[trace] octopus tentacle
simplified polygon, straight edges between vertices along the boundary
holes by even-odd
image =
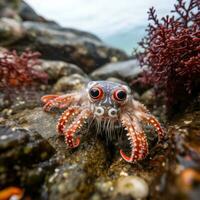
[[[161,141],[164,137],[164,131],[161,126],[157,119],[153,116],[149,114],[148,115],[144,115],[143,119],[147,121],[147,123],[151,124],[156,130],[158,135],[158,140]]]
[[[47,95],[42,97],[41,99],[44,104],[45,102],[44,108],[43,106],[44,111],[50,111],[52,107],[64,108],[70,105],[72,102],[73,101],[77,100],[79,97],[80,96],[75,93],[71,93],[73,94],[61,95],[62,96],[58,95]]]
[[[41,101],[46,104],[47,102],[56,98],[60,96],[58,95],[50,94],[52,95],[46,95],[41,97]]]
[[[158,135],[158,141],[161,141],[164,137],[164,131],[161,126],[157,119],[152,115],[147,113],[143,113],[141,114],[140,115],[140,119],[145,122],[149,124],[154,127]]]
[[[152,115],[150,114],[148,110],[144,105],[137,101],[133,100],[133,106],[135,107],[136,111],[137,112],[134,112],[137,118],[139,118],[140,121],[143,121],[149,124],[154,127],[158,135],[158,140],[161,141],[164,137],[164,131],[161,126],[157,119]]]
[[[68,128],[64,134],[65,134],[65,141],[69,148],[74,148],[78,146],[80,142],[80,138],[76,138],[76,141],[74,141],[74,135],[77,131],[77,130],[81,128],[83,124],[91,114],[91,112],[90,111],[86,109],[86,110],[81,111]]]
[[[65,130],[65,126],[68,122],[72,116],[79,114],[81,111],[80,106],[72,106],[68,108],[61,116],[58,121],[57,128],[57,132],[61,134],[64,134]]]
[[[121,149],[120,152],[122,158],[128,162],[129,162],[133,163],[143,159],[147,156],[148,152],[148,144],[145,133],[144,132],[140,127],[138,120],[134,117],[131,117],[131,118],[127,115],[123,115],[122,114],[121,119],[122,124],[127,131],[127,134],[128,138],[130,141],[132,149],[131,151],[131,155],[129,158]]]

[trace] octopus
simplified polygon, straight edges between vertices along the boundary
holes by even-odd
[[[90,124],[91,121],[95,123],[100,131],[102,129],[111,134],[113,133],[118,125],[122,127],[130,143],[130,147],[131,151],[129,156],[121,149],[119,149],[121,155],[124,160],[131,163],[134,163],[144,159],[149,153],[148,141],[142,124],[145,123],[152,127],[157,135],[158,141],[159,142],[164,138],[164,132],[159,122],[148,110],[143,104],[133,98],[130,87],[126,85],[108,81],[90,81],[85,88],[79,91],[76,91],[61,95],[44,95],[41,99],[44,104],[43,111],[49,111],[53,108],[66,109],[58,120],[57,131],[59,134],[64,135],[65,142],[69,148],[75,148],[79,146],[80,142],[80,136],[77,136],[77,132],[81,129],[84,124]]]

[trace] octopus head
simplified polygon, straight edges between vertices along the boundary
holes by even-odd
[[[87,86],[87,90],[90,106],[90,108],[92,112],[96,118],[100,118],[104,120],[109,119],[114,119],[112,120],[118,119],[121,111],[126,104],[130,99],[130,95],[131,91],[129,87],[125,85],[120,84],[107,81],[90,81]]]

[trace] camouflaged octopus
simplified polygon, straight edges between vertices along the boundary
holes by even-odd
[[[44,110],[47,111],[54,107],[61,108],[67,108],[59,119],[57,126],[57,132],[65,136],[65,141],[69,148],[76,148],[80,143],[80,138],[76,136],[76,134],[84,124],[90,121],[94,121],[99,129],[103,128],[106,131],[110,133],[115,131],[116,124],[121,125],[125,130],[131,146],[131,154],[129,158],[121,149],[120,152],[122,158],[128,162],[134,163],[145,158],[148,154],[148,144],[146,135],[141,124],[145,123],[154,128],[157,133],[159,142],[164,137],[164,133],[158,120],[152,115],[149,112],[143,104],[133,99],[133,95],[131,94],[131,90],[128,86],[108,81],[92,81],[87,84],[86,88],[80,91],[62,95],[49,95],[43,96],[41,100],[44,104]]]

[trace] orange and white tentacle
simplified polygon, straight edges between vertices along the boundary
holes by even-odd
[[[122,124],[123,126],[127,131],[127,135],[131,145],[131,154],[129,158],[121,149],[120,152],[122,158],[128,162],[133,163],[144,159],[148,154],[148,144],[146,136],[144,132],[140,126],[139,122],[136,117],[130,116],[126,114],[122,114],[121,119]]]
[[[150,114],[148,110],[144,105],[139,102],[134,100],[133,103],[133,104],[135,111],[134,113],[139,120],[139,121],[146,122],[146,123],[152,125],[150,126],[154,127],[158,135],[158,140],[161,141],[164,137],[164,131],[161,126],[159,122],[154,116]]]
[[[164,137],[164,131],[161,126],[157,119],[152,115],[148,113],[136,113],[136,114],[140,121],[147,122],[145,123],[152,125],[150,126],[154,127],[158,135],[158,141],[161,141]]]
[[[65,141],[69,148],[74,148],[78,146],[80,142],[80,138],[76,138],[76,141],[74,138],[75,133],[82,127],[84,123],[91,114],[91,112],[87,109],[85,109],[81,111],[74,120],[71,124],[67,129],[64,134],[65,136]]]
[[[41,98],[41,101],[45,104],[43,108],[45,111],[49,111],[52,110],[50,109],[54,107],[63,108],[67,107],[74,101],[78,101],[79,97],[80,96],[76,93],[70,93],[72,94],[60,95],[46,95]]]
[[[61,134],[64,134],[65,130],[66,127],[65,127],[67,123],[68,123],[71,118],[77,115],[81,112],[81,110],[80,106],[72,106],[68,108],[61,116],[58,121],[57,128],[57,132]]]
[[[148,114],[146,114],[142,116],[143,120],[147,122],[149,124],[154,127],[158,135],[158,141],[161,141],[164,137],[164,131],[161,126],[157,119],[152,115]]]

